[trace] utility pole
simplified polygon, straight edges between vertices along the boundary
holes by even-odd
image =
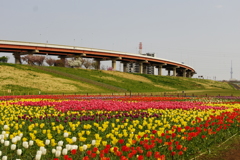
[[[229,79],[232,79],[233,70],[232,69],[232,59],[231,62],[231,68],[230,75],[231,73],[230,77],[232,78]]]

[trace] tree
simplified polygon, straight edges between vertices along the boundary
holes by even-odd
[[[88,59],[84,59],[83,62],[83,66],[87,69],[92,67],[92,61]]]
[[[9,58],[10,57],[5,56],[1,56],[3,57],[0,57],[0,62],[7,63],[7,62]]]
[[[64,64],[65,64],[63,60],[59,59],[60,60],[56,60],[54,64],[54,66],[65,67]]]
[[[67,65],[71,67],[72,68],[77,67],[81,67],[82,65],[82,58],[78,57],[77,58],[73,58],[69,60],[67,60]]]
[[[43,64],[45,57],[43,56],[37,56],[31,55],[27,55],[22,57],[21,58],[21,59],[31,65],[37,65],[41,66]]]
[[[46,62],[49,66],[53,66],[56,61],[55,59],[50,58],[46,58],[45,62],[46,60]]]
[[[27,64],[34,65],[34,58],[36,58],[32,55],[27,55],[22,57],[21,58],[23,62],[24,60]]]
[[[101,69],[97,67],[100,67],[98,66],[98,62],[96,61],[92,61],[92,65],[93,69]]]
[[[35,56],[34,60],[34,64],[36,64],[40,66],[42,66],[45,59],[45,56]]]

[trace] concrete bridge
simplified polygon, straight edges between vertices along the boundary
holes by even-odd
[[[98,65],[98,69],[100,69],[100,61],[111,60],[112,62],[112,68],[116,71],[116,61],[120,61],[123,65],[123,72],[127,72],[127,63],[139,63],[139,73],[144,73],[146,66],[153,66],[158,68],[158,75],[162,75],[162,70],[163,68],[167,70],[169,76],[173,76],[192,77],[196,72],[193,68],[187,65],[177,62],[165,59],[143,55],[123,52],[108,50],[89,48],[73,46],[62,45],[43,43],[24,42],[18,41],[14,41],[0,40],[0,52],[12,53],[15,58],[15,63],[17,64],[21,63],[21,55],[31,54],[48,55],[53,56],[57,56],[63,60],[66,58],[75,57],[92,58],[96,61]]]

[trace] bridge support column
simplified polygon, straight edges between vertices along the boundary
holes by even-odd
[[[127,72],[127,63],[124,62],[123,65],[123,72]]]
[[[176,77],[176,68],[178,67],[173,67],[173,76]]]
[[[143,65],[143,74],[147,74],[147,65]]]
[[[20,57],[21,53],[19,52],[14,52],[13,55],[15,59],[15,64],[22,64],[21,59],[21,55]]]
[[[171,70],[169,69],[167,69],[168,73],[168,74],[166,75],[171,76]]]
[[[158,75],[161,76],[162,76],[162,67],[167,64],[159,64],[161,65],[157,65],[158,71]]]
[[[94,59],[96,63],[96,69],[99,70],[100,70],[100,59]]]
[[[183,69],[183,77],[186,77],[186,69]]]
[[[112,60],[112,69],[115,70],[116,70],[116,60]]]
[[[162,65],[159,65],[158,68],[158,75],[161,76],[162,76]]]
[[[66,56],[61,55],[61,56],[58,57],[61,59],[61,60],[63,64],[63,67],[65,67],[66,63]]]
[[[186,77],[191,78],[192,76],[191,71],[187,71]]]
[[[143,63],[139,63],[139,73],[141,73],[142,75],[143,71]]]

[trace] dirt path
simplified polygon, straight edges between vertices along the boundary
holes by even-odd
[[[220,147],[213,151],[211,152],[213,153],[203,155],[196,159],[197,160],[240,160],[240,137],[238,134],[238,136],[233,138],[233,139],[226,143],[225,143]]]

